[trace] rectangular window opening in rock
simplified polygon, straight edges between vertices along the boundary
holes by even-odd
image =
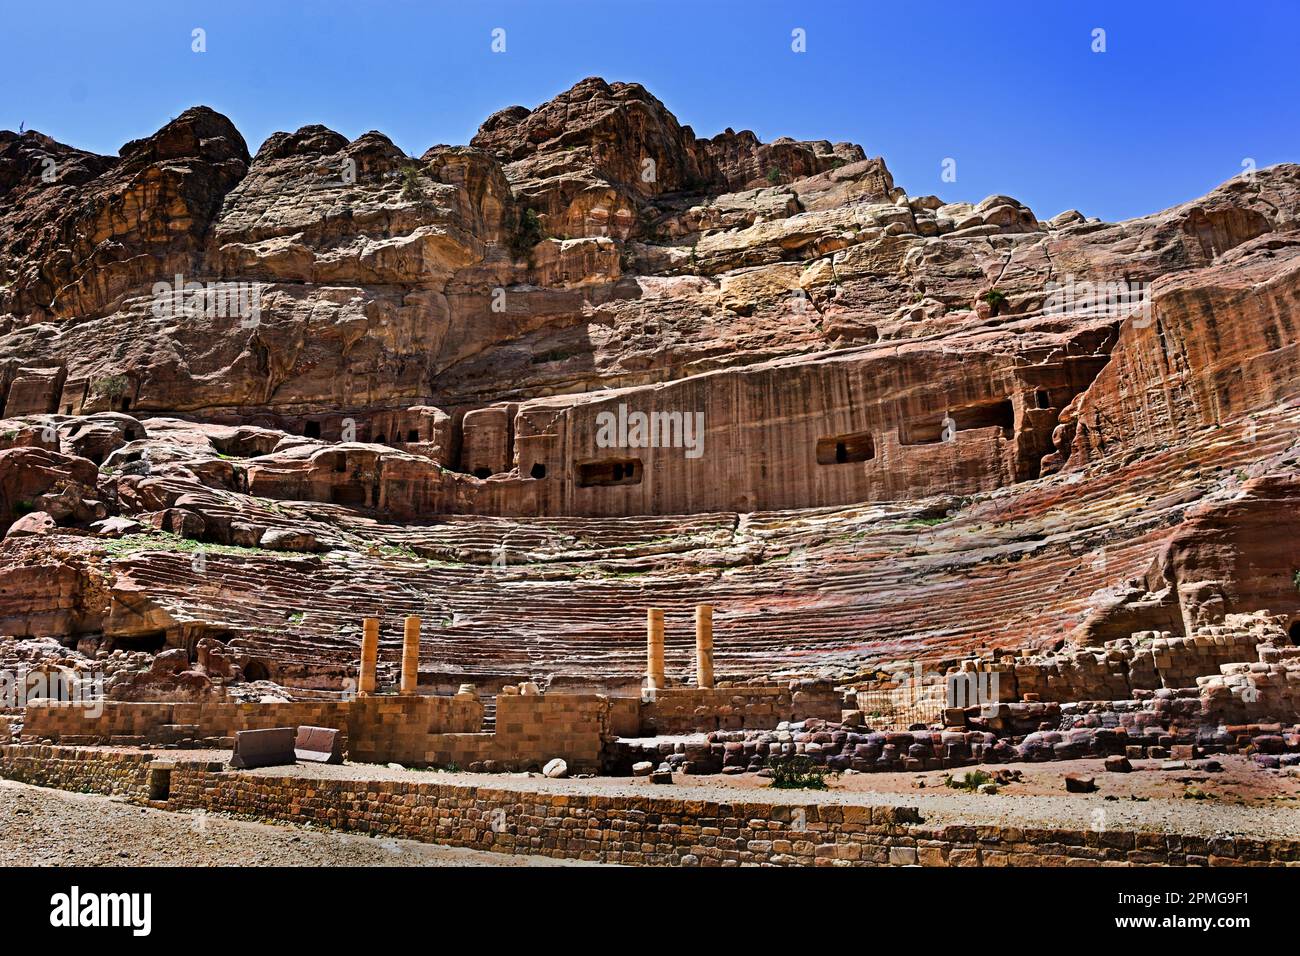
[[[579,487],[637,484],[641,482],[643,474],[643,465],[641,459],[608,459],[598,461],[579,463],[577,467],[577,483]]]
[[[875,457],[874,439],[869,431],[819,438],[816,447],[816,456],[818,464],[829,465],[868,461]]]
[[[904,446],[931,444],[943,442],[944,418],[951,418],[956,432],[995,427],[1002,429],[1004,437],[1011,438],[1014,433],[1014,407],[1010,398],[983,400],[961,407],[955,407],[930,419],[903,423],[899,430],[899,443]]]

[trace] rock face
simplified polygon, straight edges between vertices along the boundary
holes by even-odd
[[[186,111],[150,138],[126,143],[117,159],[95,156],[64,146],[37,133],[0,133],[0,194],[4,199],[0,228],[0,262],[6,263],[0,310],[22,325],[101,313],[121,302],[122,296],[174,272],[193,274],[201,263],[206,234],[226,194],[249,168],[245,140],[225,117],[203,106]]]
[[[977,649],[1105,643],[1142,630],[1190,634],[1233,613],[1300,614],[1296,551],[1300,405],[1300,166],[1280,165],[1225,183],[1201,198],[1142,219],[1106,224],[1072,210],[1047,220],[1007,195],[963,203],[906,194],[881,161],[851,143],[758,141],[748,130],[700,138],[642,86],[590,78],[536,108],[512,107],[490,116],[467,146],[433,146],[417,160],[374,131],[352,140],[318,125],[273,135],[252,155],[227,119],[199,106],[110,158],[85,153],[36,133],[0,133],[0,526],[0,634],[53,638],[91,652],[180,650],[214,664],[124,680],[121,695],[167,684],[198,694],[239,678],[337,689],[355,662],[359,618],[378,603],[386,615],[419,614],[445,674],[524,679],[556,673],[617,682],[640,672],[639,613],[651,603],[685,619],[698,599],[717,604],[717,668],[734,676],[821,670],[852,675],[888,660],[951,660]],[[669,644],[669,666],[687,667],[688,653]]]

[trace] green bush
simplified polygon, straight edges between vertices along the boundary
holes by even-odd
[[[519,217],[510,238],[510,249],[515,259],[523,259],[529,254],[534,246],[546,237],[537,213],[529,207]]]
[[[425,197],[424,187],[420,177],[420,166],[413,163],[404,167],[401,172],[402,184],[400,194],[403,200],[421,202]]]
[[[967,771],[960,779],[950,776],[946,778],[945,785],[950,788],[964,790],[968,792],[975,792],[981,786],[992,782],[992,775],[980,770]]]
[[[1003,307],[1007,302],[1007,298],[1005,294],[996,288],[985,293],[982,297],[984,302],[989,305],[992,313],[995,316],[999,315]]]
[[[774,167],[769,169],[766,175],[766,179],[770,184],[775,185],[781,181],[782,176],[781,172],[778,168]]]
[[[805,756],[796,756],[791,758],[769,758],[766,765],[772,772],[771,787],[779,789],[795,789],[828,790],[825,778],[829,771],[824,767],[816,765],[811,759]]]
[[[97,381],[94,387],[94,394],[112,399],[121,396],[129,388],[130,381],[125,374],[113,374]]]

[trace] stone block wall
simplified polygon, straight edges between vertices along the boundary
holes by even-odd
[[[481,733],[483,706],[477,698],[377,695],[337,702],[233,703],[201,704],[103,702],[100,712],[76,703],[38,703],[26,708],[22,740],[29,743],[52,742],[73,745],[161,745],[176,744],[230,746],[236,731],[305,725],[331,727],[345,732],[350,760],[361,762],[465,766],[490,761],[504,769],[527,768],[560,756],[575,770],[598,770],[604,744],[611,736],[609,698],[594,694],[512,695],[498,696],[496,734]]]
[[[87,749],[66,746],[9,744],[0,746],[0,776],[25,783],[77,792],[89,792],[146,800],[149,795],[149,779],[155,754]]]
[[[1015,657],[991,661],[976,659],[963,662],[960,670],[998,673],[998,699],[1009,702],[1035,694],[1040,701],[1120,700],[1133,698],[1135,691],[1195,687],[1199,678],[1217,674],[1224,665],[1257,660],[1261,648],[1287,645],[1291,642],[1281,624],[1270,615],[1262,612],[1248,615],[1229,615],[1223,624],[1202,626],[1192,636],[1176,637],[1166,632],[1141,632],[1094,647],[1074,647],[1056,654]]]
[[[423,763],[430,737],[446,733],[469,734],[482,729],[483,707],[479,699],[435,696],[406,696],[376,695],[358,698],[347,704],[346,724],[349,758],[354,761],[380,763],[393,761],[401,763]]]
[[[436,766],[488,771],[539,769],[553,758],[562,758],[573,772],[594,772],[600,769],[603,749],[610,736],[610,700],[602,695],[560,694],[538,695],[501,694],[497,699],[496,731],[492,733],[445,733],[426,735],[398,757],[385,758],[412,765]]]
[[[507,695],[497,697],[496,734],[504,758],[519,763],[543,763],[553,757],[565,758],[573,769],[598,770],[604,744],[612,735],[610,729],[610,702],[608,696],[593,694]]]
[[[783,682],[755,683],[706,689],[690,687],[672,687],[656,691],[654,699],[641,704],[640,735],[673,734],[748,729],[772,729],[782,722],[810,719],[839,720],[841,713],[841,698],[830,681],[800,680]]]
[[[290,702],[273,704],[120,702],[102,701],[97,708],[74,702],[42,702],[26,707],[22,737],[24,741],[51,741],[84,745],[105,744],[140,744],[163,745],[188,740],[196,743],[232,737],[237,731],[309,724],[347,729],[347,704],[339,702]]]
[[[693,866],[777,865],[782,866],[1066,866],[1089,865],[1283,865],[1300,861],[1300,841],[1227,836],[1205,837],[1160,831],[961,824],[925,824],[916,806],[845,804],[759,793],[727,803],[651,793],[643,796],[483,786],[452,782],[313,777],[309,782],[293,775],[223,771],[203,761],[168,761],[167,809],[202,810],[485,850],[632,865]],[[41,785],[122,795],[141,801],[158,798],[149,784],[150,755],[56,747],[9,745],[0,747],[0,776]]]
[[[271,703],[140,703],[103,701],[98,709],[72,702],[37,703],[26,707],[22,739],[31,742],[51,741],[80,745],[164,745],[182,743],[228,746],[237,731],[303,725],[330,727],[345,732],[353,759],[367,761],[407,760],[421,738],[432,734],[478,730],[482,722],[482,705],[477,699],[427,696],[376,696],[347,701],[306,701]]]
[[[611,697],[609,699],[610,706],[609,729],[611,734],[618,737],[636,737],[641,735],[642,729],[642,715],[643,705],[639,696],[631,697]]]

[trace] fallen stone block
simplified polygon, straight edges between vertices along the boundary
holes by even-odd
[[[311,726],[299,726],[294,745],[294,753],[298,760],[331,764],[341,764],[343,760],[341,733],[337,729]]]
[[[235,768],[246,769],[268,766],[295,765],[296,761],[295,748],[295,728],[288,727],[259,730],[237,731],[230,765]]]
[[[1071,774],[1065,776],[1065,787],[1068,792],[1077,793],[1087,793],[1095,791],[1097,789],[1094,778]]]

